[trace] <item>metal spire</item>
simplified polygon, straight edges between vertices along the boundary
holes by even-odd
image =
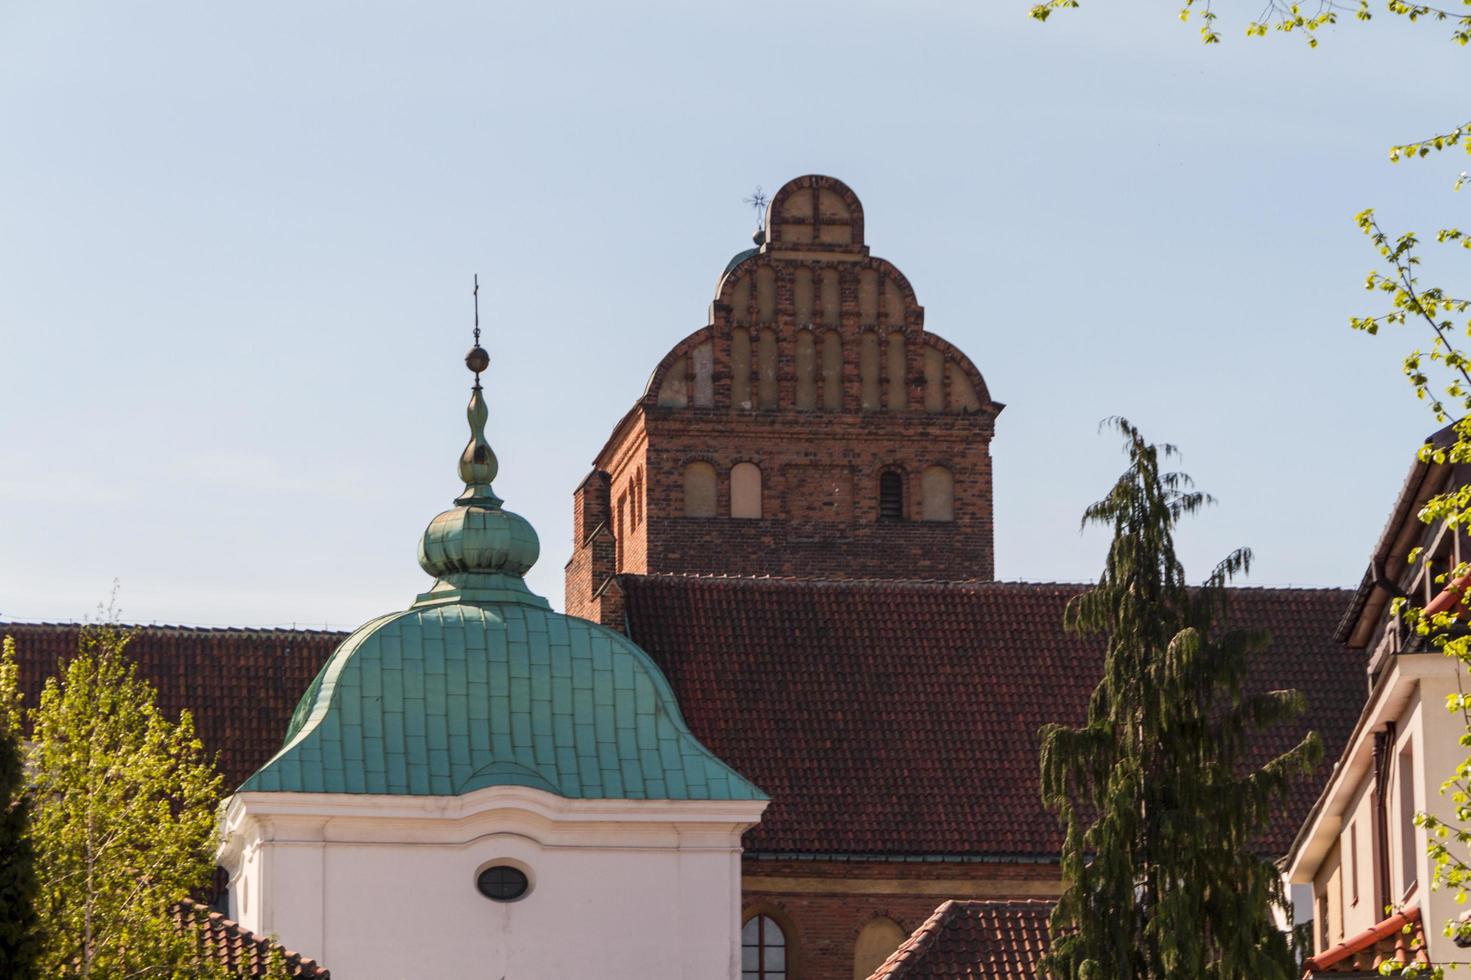
[[[743,202],[754,210],[758,219],[758,230],[764,230],[765,226],[766,207],[769,200],[764,193],[762,186],[758,184],[751,196],[745,198]]]
[[[475,375],[474,391],[481,390],[480,373],[485,370],[489,362],[488,354],[480,345],[480,338],[481,332],[479,322],[478,299],[478,273],[473,277],[474,327],[473,331],[474,343],[465,358],[466,365]]]

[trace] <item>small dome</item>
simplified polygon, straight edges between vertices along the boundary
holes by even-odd
[[[493,786],[527,786],[571,799],[760,800],[765,795],[703,746],[687,728],[667,679],[648,655],[626,637],[595,623],[551,611],[545,599],[529,591],[522,577],[539,556],[538,536],[525,519],[504,509],[491,486],[499,465],[483,434],[488,413],[477,378],[467,413],[472,435],[458,465],[466,487],[453,508],[433,518],[420,541],[419,564],[438,581],[408,609],[369,621],[337,647],[299,702],[281,750],[240,787],[241,792],[353,793],[454,796]]]
[[[529,786],[570,799],[765,800],[759,789],[712,754],[689,731],[667,680],[647,654],[626,638],[597,624],[522,603],[424,603],[366,624],[338,647],[298,704],[281,751],[241,786],[240,791],[455,796],[496,785]]]
[[[539,540],[532,526],[521,516],[504,510],[475,507],[457,507],[435,517],[423,534],[419,548],[419,563],[427,573],[452,584],[468,584],[471,576],[478,573],[494,573],[522,576],[534,565],[539,555]]]
[[[520,515],[504,510],[490,483],[498,473],[498,460],[483,434],[488,412],[478,382],[474,388],[466,412],[472,435],[459,461],[459,472],[466,485],[464,493],[454,501],[457,506],[434,517],[420,540],[418,556],[421,567],[438,580],[436,592],[447,588],[470,589],[505,586],[502,576],[520,579],[535,563],[539,555],[539,540],[532,526]]]

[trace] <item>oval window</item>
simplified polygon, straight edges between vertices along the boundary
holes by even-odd
[[[523,871],[508,865],[497,865],[485,869],[477,877],[477,888],[483,895],[495,901],[506,902],[514,901],[524,896],[529,889],[529,879]]]

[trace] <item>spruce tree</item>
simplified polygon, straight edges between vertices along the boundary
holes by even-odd
[[[78,651],[46,685],[33,716],[32,774],[36,801],[33,824],[42,890],[42,916],[47,943],[43,963],[46,977],[199,977],[198,941],[177,926],[174,905],[208,883],[212,874],[216,807],[222,780],[206,757],[186,711],[173,723],[155,706],[155,694],[123,652],[129,636],[114,625],[84,628]]]
[[[1061,861],[1064,891],[1051,916],[1051,950],[1041,965],[1045,975],[1064,980],[1295,980],[1298,974],[1292,944],[1273,919],[1286,907],[1279,871],[1254,850],[1292,781],[1312,771],[1322,757],[1321,743],[1314,732],[1260,768],[1249,769],[1243,760],[1251,732],[1300,715],[1305,701],[1296,691],[1245,694],[1248,659],[1266,644],[1263,631],[1223,628],[1230,579],[1248,570],[1251,554],[1243,548],[1227,557],[1200,587],[1190,588],[1173,546],[1175,524],[1211,502],[1182,472],[1162,472],[1159,465],[1177,455],[1173,446],[1149,444],[1127,420],[1112,420],[1124,437],[1129,465],[1107,496],[1087,509],[1082,523],[1110,525],[1114,535],[1098,585],[1072,600],[1065,615],[1068,629],[1107,636],[1103,678],[1089,700],[1085,726],[1048,725],[1042,730],[1041,785],[1044,802],[1066,831]]]
[[[40,943],[36,902],[38,892],[33,845],[29,835],[31,796],[27,785],[21,740],[22,734],[18,672],[13,638],[6,636],[0,651],[0,976],[13,980],[37,980]]]

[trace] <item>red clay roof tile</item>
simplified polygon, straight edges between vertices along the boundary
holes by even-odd
[[[760,824],[745,836],[748,852],[1045,857],[1057,855],[1061,841],[1056,822],[1040,805],[1038,787],[1038,730],[1045,721],[1078,724],[1101,669],[1101,642],[1063,631],[1063,607],[1083,587],[1053,584],[824,581],[623,575],[629,633],[665,670],[694,735],[773,798]],[[1352,595],[1348,590],[1240,589],[1233,591],[1233,619],[1271,630],[1273,640],[1253,671],[1256,688],[1298,688],[1310,702],[1305,722],[1262,735],[1259,757],[1286,749],[1310,726],[1322,733],[1328,760],[1337,757],[1365,699],[1364,657],[1333,642],[1333,629]],[[1301,784],[1263,844],[1264,854],[1281,855],[1316,796],[1319,778]]]
[[[200,904],[187,900],[175,908],[175,920],[181,929],[193,930],[198,939],[201,954],[208,960],[226,968],[234,975],[245,977],[263,977],[267,973],[271,951],[280,947],[278,943],[247,930],[234,921]],[[310,959],[285,949],[281,949],[288,976],[305,980],[330,980],[330,971]]]
[[[139,665],[140,674],[156,687],[159,704],[171,718],[187,707],[192,712],[197,733],[208,752],[217,752],[228,790],[233,790],[279,749],[295,705],[331,652],[347,634],[314,630],[222,629],[137,626],[127,652]],[[0,623],[0,636],[14,636],[25,707],[35,707],[46,678],[55,673],[58,661],[76,652],[80,627],[75,624],[34,624]]]
[[[942,904],[871,976],[868,980],[1033,980],[1036,964],[1047,948],[1050,901],[962,901],[950,900]]]

